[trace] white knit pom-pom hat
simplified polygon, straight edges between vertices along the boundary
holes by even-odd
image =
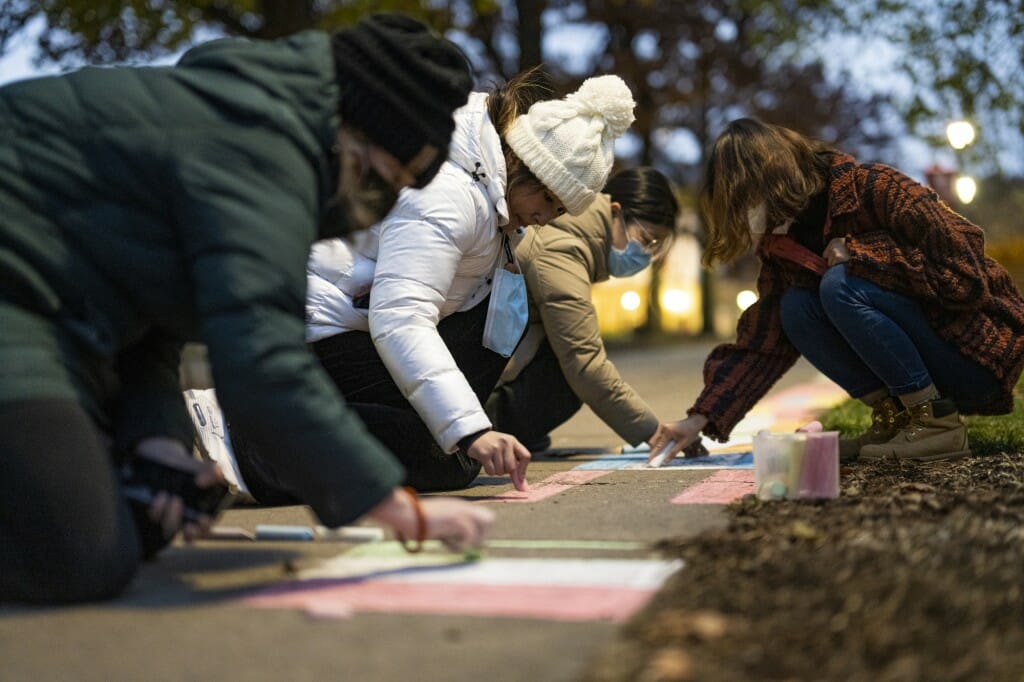
[[[613,142],[624,133],[633,122],[635,102],[627,85],[619,76],[607,75],[587,79],[577,91],[560,100],[536,102],[526,114],[518,116],[505,134],[505,140],[513,151],[542,183],[561,200],[570,214],[577,215],[585,210],[604,186],[613,164]]]

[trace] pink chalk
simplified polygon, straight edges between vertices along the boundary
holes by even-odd
[[[671,500],[671,504],[727,504],[746,495],[754,492],[754,472],[750,470],[718,470],[703,481],[684,490]]]
[[[814,420],[804,425],[796,430],[798,432],[815,433],[819,433],[823,431],[823,426],[820,421]]]
[[[482,501],[519,502],[537,502],[551,497],[560,493],[608,474],[611,471],[593,470],[571,470],[555,474],[531,485],[529,491],[511,491],[483,499]]]
[[[655,589],[616,588],[605,586],[568,587],[563,585],[465,585],[454,583],[408,583],[365,581],[312,586],[306,589],[254,596],[243,600],[247,605],[262,608],[300,608],[317,617],[346,617],[353,612],[411,613],[532,618],[571,622],[605,620],[617,623],[624,622],[645,604],[654,593]]]

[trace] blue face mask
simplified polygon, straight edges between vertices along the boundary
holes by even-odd
[[[527,293],[524,276],[520,273],[509,272],[502,264],[494,272],[487,315],[484,323],[482,345],[504,357],[510,357],[518,344],[526,328],[528,320]],[[518,268],[507,236],[503,236],[503,246],[508,262]]]
[[[647,253],[639,241],[630,239],[623,251],[612,246],[608,256],[608,265],[609,273],[615,277],[628,277],[642,271],[651,261],[651,255]]]

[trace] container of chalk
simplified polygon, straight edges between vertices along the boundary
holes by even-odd
[[[755,474],[755,487],[758,498],[767,500],[784,499],[826,499],[839,497],[838,431],[821,432],[774,433],[762,432],[753,437],[753,455]]]

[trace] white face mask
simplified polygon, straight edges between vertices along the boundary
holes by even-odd
[[[766,231],[766,206],[763,202],[748,210],[748,221],[750,232],[756,235],[763,235]]]
[[[748,221],[750,232],[755,235],[764,235],[767,231],[766,203],[762,202],[748,210]],[[772,234],[786,234],[794,221],[791,219],[775,227],[771,231]]]

